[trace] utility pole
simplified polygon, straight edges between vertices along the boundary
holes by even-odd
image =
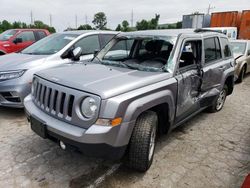
[[[209,6],[207,10],[207,14],[210,14],[210,10],[214,9],[216,7],[212,7],[210,3]]]
[[[88,22],[88,17],[89,16],[85,15],[85,23],[87,26]]]
[[[49,17],[50,23],[50,27],[52,27],[52,15],[50,13]]]
[[[77,21],[78,23],[77,16],[76,14],[75,17],[75,26],[77,30],[78,26],[77,28],[78,24]]]
[[[133,9],[132,8],[131,17],[131,27],[133,27],[134,17]]]
[[[33,23],[33,12],[31,10],[30,14],[31,22],[31,26]]]

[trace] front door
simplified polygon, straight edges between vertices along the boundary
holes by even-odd
[[[21,33],[17,34],[16,38],[21,39],[21,41],[15,44],[14,45],[14,50],[13,50],[14,52],[19,51],[29,46],[35,42],[36,40],[34,34],[34,32],[32,31],[22,31]]]
[[[176,111],[175,125],[180,122],[193,113],[199,110],[199,98],[201,83],[201,60],[202,40],[186,40],[182,48],[183,49],[180,55],[179,62],[178,74],[176,76],[178,83],[177,106]]]

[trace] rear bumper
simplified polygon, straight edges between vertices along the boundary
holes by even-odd
[[[25,97],[30,93],[31,89],[31,85],[27,83],[25,84],[21,84],[13,85],[13,79],[9,85],[9,82],[7,81],[0,83],[0,106],[12,107],[17,108],[22,108],[24,107],[23,102]]]
[[[119,126],[114,127],[106,126],[93,125],[88,128],[87,129],[70,124],[55,118],[49,115],[38,108],[33,102],[30,95],[26,98],[24,103],[28,119],[33,118],[37,120],[41,129],[45,129],[46,131],[44,138],[46,138],[57,141],[63,141],[67,145],[75,147],[82,151],[85,155],[111,159],[120,159],[125,153],[130,135],[130,129],[132,129],[131,123],[123,123]],[[35,131],[38,135],[40,134]]]

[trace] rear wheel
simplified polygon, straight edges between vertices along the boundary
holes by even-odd
[[[137,120],[131,137],[128,153],[128,159],[127,164],[130,168],[143,172],[147,171],[150,167],[152,163],[154,154],[156,138],[156,136],[158,121],[157,115],[156,113],[151,111],[147,111],[140,115]]]
[[[220,92],[212,106],[211,106],[208,108],[209,112],[213,112],[212,113],[220,111],[223,107],[227,96],[227,92],[228,90],[226,84]]]

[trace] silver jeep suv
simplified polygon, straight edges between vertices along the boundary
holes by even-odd
[[[156,136],[164,133],[168,133],[173,129],[205,109],[214,112],[221,111],[227,96],[233,92],[234,84],[234,60],[232,56],[228,41],[225,35],[214,32],[202,30],[155,30],[153,31],[144,31],[119,34],[100,51],[91,62],[81,62],[41,71],[34,76],[31,95],[26,98],[24,104],[33,131],[42,137],[57,141],[63,149],[69,146],[77,147],[87,155],[116,159],[121,158],[126,152],[127,165],[139,171],[146,171],[151,165],[154,154]]]

